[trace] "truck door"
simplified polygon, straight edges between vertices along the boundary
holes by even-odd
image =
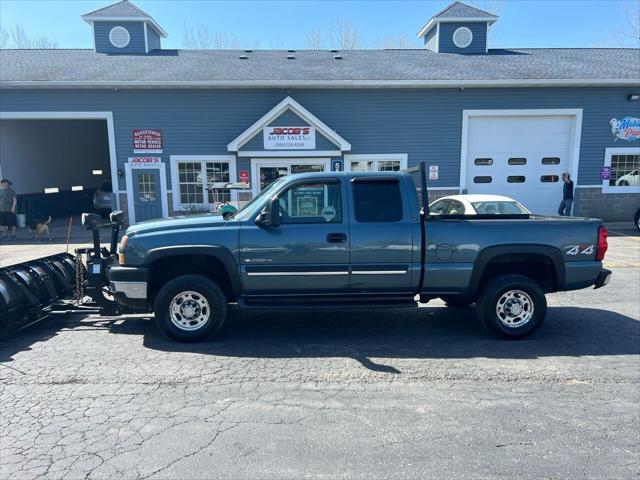
[[[403,189],[398,178],[390,177],[353,177],[351,184],[352,206],[351,245],[351,293],[381,292],[394,293],[402,293],[411,291],[412,261],[414,257],[414,230],[408,206],[407,189]]]
[[[349,283],[349,221],[346,201],[345,182],[337,178],[328,177],[319,179],[301,180],[292,184],[278,195],[281,223],[278,227],[261,227],[252,223],[242,227],[240,235],[240,266],[245,292],[250,295],[257,295],[337,293],[348,293]]]

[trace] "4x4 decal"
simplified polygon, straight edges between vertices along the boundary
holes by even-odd
[[[594,253],[594,245],[581,244],[581,245],[572,246],[570,249],[565,252],[568,255],[575,256],[579,254],[584,255],[590,255]]]

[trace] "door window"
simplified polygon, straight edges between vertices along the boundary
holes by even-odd
[[[402,166],[400,160],[364,160],[360,161],[350,161],[350,167],[352,172],[367,171],[400,171]]]
[[[297,184],[279,196],[281,219],[281,224],[320,223],[342,223],[342,207],[340,183],[336,182],[310,182]]]
[[[449,201],[448,199],[444,200],[440,200],[435,202],[430,206],[429,211],[430,213],[435,214],[444,214],[446,211]]]
[[[353,183],[354,207],[356,221],[364,223],[399,222],[402,218],[402,202],[399,184],[397,180],[386,180],[384,181],[357,181]]]
[[[145,202],[154,202],[156,199],[156,189],[155,174],[146,172],[144,173],[138,173],[138,196],[140,201]]]
[[[465,209],[464,205],[460,202],[456,200],[451,200],[451,201],[446,212],[446,214],[451,215],[464,215],[465,213]]]
[[[311,164],[281,163],[277,163],[272,165],[261,165],[258,169],[260,191],[267,187],[280,178],[290,174],[320,172],[326,171],[324,163]]]

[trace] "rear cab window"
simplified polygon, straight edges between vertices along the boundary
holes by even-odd
[[[403,213],[402,194],[399,182],[396,178],[366,179],[360,179],[356,177],[353,182],[353,193],[355,218],[356,222],[365,223],[381,223],[400,222],[403,217]]]

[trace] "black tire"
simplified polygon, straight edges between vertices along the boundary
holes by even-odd
[[[481,292],[477,302],[477,313],[483,325],[496,336],[506,339],[520,339],[530,336],[540,328],[544,321],[546,315],[547,305],[546,298],[539,284],[525,276],[515,274],[499,276],[488,283]],[[499,314],[498,309],[499,301],[501,305]]]
[[[218,285],[208,278],[200,275],[189,274],[174,278],[164,285],[157,295],[154,304],[154,313],[156,325],[167,336],[178,341],[189,342],[201,341],[211,337],[217,333],[223,325],[227,315],[227,302],[224,294]],[[176,308],[175,314],[171,313],[172,306]],[[188,310],[190,317],[183,314]],[[171,305],[175,299],[176,303]],[[183,327],[178,327],[179,323]]]
[[[453,295],[451,296],[445,296],[439,297],[444,301],[447,306],[452,307],[465,307],[471,305],[475,301],[464,296],[457,296]]]

